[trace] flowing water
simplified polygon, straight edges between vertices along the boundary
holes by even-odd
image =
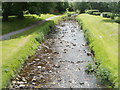
[[[90,52],[85,40],[83,31],[81,30],[79,25],[76,21],[72,20],[68,20],[70,21],[63,21],[59,24],[55,26],[56,28],[46,36],[46,40],[44,42],[38,49],[35,55],[29,58],[23,67],[18,75],[18,76],[13,79],[11,85],[8,87],[15,88],[99,88],[99,86],[97,83],[95,76],[91,74],[87,74],[85,71],[86,65],[89,63],[94,63]]]

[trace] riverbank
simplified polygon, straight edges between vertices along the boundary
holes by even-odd
[[[100,63],[99,69],[96,74],[96,75],[102,84],[106,84],[109,88],[110,84],[114,86],[114,87],[118,87],[118,24],[113,22],[108,22],[110,21],[109,19],[98,16],[85,14],[81,14],[76,18],[79,23],[82,24],[82,28],[83,28],[85,34],[85,38],[88,40],[89,46],[90,46],[92,51],[95,56],[95,60],[99,63]]]
[[[2,41],[0,41],[2,49],[2,63],[1,61],[2,65],[2,88],[4,88],[9,82],[11,78],[15,76],[18,71],[21,67],[22,65],[28,57],[28,56],[35,55],[33,54],[37,51],[36,50],[44,38],[45,35],[50,31],[51,31],[52,27],[54,27],[54,25],[58,23],[65,15],[63,15],[61,16],[56,18],[52,20],[46,22],[41,25],[38,26],[28,31],[23,32],[19,34],[12,36],[11,39]]]

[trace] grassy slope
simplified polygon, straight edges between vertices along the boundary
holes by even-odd
[[[58,21],[65,15],[58,17],[41,25],[38,26],[28,31],[26,31],[22,33],[12,36],[13,39],[2,41],[0,41],[1,44],[2,42],[2,87],[5,87],[8,83],[11,77],[14,77],[15,73],[16,71],[17,73],[17,69],[19,69],[23,63],[24,63],[28,56],[33,55],[35,52],[37,48],[40,44],[38,42],[35,38],[38,37],[42,39],[46,33],[47,34],[50,30],[50,26],[54,26],[54,24],[58,23]]]
[[[36,15],[32,14],[34,15],[25,15],[25,19],[18,19],[14,16],[10,16],[9,19],[9,21],[7,22],[2,22],[2,34],[4,34],[14,31],[21,29],[32,24],[37,21],[45,19],[49,17],[56,16],[52,14],[41,14],[41,16],[40,17]]]
[[[88,37],[91,43],[90,44],[91,47],[94,46],[93,49],[95,52],[96,56],[96,60],[97,60],[101,61],[102,65],[102,67],[106,67],[109,68],[113,76],[113,77],[117,77],[118,73],[118,24],[113,22],[109,22],[109,19],[100,17],[101,16],[96,16],[84,14],[82,14],[77,17],[77,19],[83,20],[82,21],[83,25],[83,29],[88,31],[87,37]],[[113,80],[117,80],[116,78]]]

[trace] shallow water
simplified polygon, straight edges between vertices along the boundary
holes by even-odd
[[[8,87],[15,88],[98,88],[100,87],[97,83],[95,76],[91,74],[87,74],[85,71],[85,66],[89,63],[94,63],[92,59],[92,57],[88,47],[86,43],[87,43],[84,37],[84,34],[80,27],[78,23],[72,20],[68,20],[70,21],[64,21],[57,25],[56,24],[56,28],[46,36],[46,40],[44,42],[38,49],[35,55],[29,58],[26,63],[21,70],[18,76],[13,79],[11,85]]]

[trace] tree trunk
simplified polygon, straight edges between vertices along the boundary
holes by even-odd
[[[4,13],[3,15],[3,19],[1,20],[5,21],[8,21],[8,15]]]
[[[19,12],[17,16],[19,20],[20,19],[23,19],[24,18],[23,11]]]

